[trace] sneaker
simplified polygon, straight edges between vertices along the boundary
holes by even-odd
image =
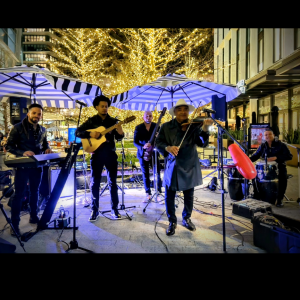
[[[115,219],[120,219],[121,217],[120,213],[119,213],[118,209],[112,209],[111,212],[111,216]]]
[[[146,203],[151,199],[152,195],[148,194],[146,196],[142,201],[144,203]]]
[[[39,221],[40,220],[38,216],[36,215],[34,216],[30,216],[29,223],[33,224],[37,224]]]
[[[97,211],[93,211],[89,219],[90,222],[95,222],[99,216],[99,212]]]

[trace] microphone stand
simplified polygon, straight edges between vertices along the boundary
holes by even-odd
[[[95,253],[92,251],[78,246],[78,242],[76,239],[76,193],[77,189],[76,174],[76,159],[77,153],[75,150],[74,156],[75,154],[74,167],[74,191],[73,210],[73,239],[74,240],[70,241],[70,245],[68,249],[64,252],[68,253],[70,250],[79,249],[83,250],[89,253]],[[80,119],[82,107],[86,105],[82,102],[76,101],[80,106],[79,117],[78,116],[77,129],[75,130],[78,130]],[[76,147],[76,135],[75,133],[74,144]]]
[[[244,147],[239,143],[237,141],[232,135],[215,120],[210,114],[210,112],[206,111],[207,113],[208,118],[211,118],[214,122],[218,129],[218,166],[221,189],[220,192],[221,192],[222,206],[222,224],[223,244],[223,250],[225,254],[226,252],[226,247],[225,216],[225,200],[224,193],[225,195],[224,182],[224,177],[223,156],[223,147],[222,134],[226,133],[229,136],[233,139],[244,152],[246,151]]]
[[[121,139],[121,143],[122,149],[121,154],[122,152],[122,188],[120,189],[122,193],[122,204],[120,204],[120,208],[117,209],[120,210],[124,210],[127,216],[127,217],[130,221],[132,220],[130,216],[127,214],[126,209],[131,208],[136,208],[136,206],[125,207],[124,202],[124,164],[125,154],[124,150],[123,139]],[[109,210],[105,210],[107,211],[101,211],[102,215],[103,214],[111,211]]]

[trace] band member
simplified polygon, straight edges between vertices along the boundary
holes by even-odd
[[[147,161],[143,159],[143,152],[152,145],[149,142],[156,125],[156,123],[152,122],[153,116],[151,111],[145,111],[143,118],[144,122],[136,126],[134,133],[134,146],[137,147],[137,157],[139,160],[142,172],[143,179],[145,191],[147,196],[142,202],[147,202],[151,197],[150,181],[149,168],[150,164],[152,167],[152,157],[154,162],[155,162],[155,152],[157,156],[157,162],[158,162],[157,166],[158,178],[158,192],[161,193],[161,188],[162,184],[160,174],[160,170],[161,170],[159,162],[159,155],[157,152],[153,151],[151,160]],[[163,200],[160,204],[164,204]]]
[[[283,202],[282,204],[283,199],[287,186],[287,172],[286,165],[285,161],[291,160],[293,156],[286,145],[280,141],[276,141],[275,138],[274,133],[271,129],[267,129],[264,133],[264,138],[266,142],[262,143],[254,154],[250,158],[251,161],[254,162],[261,158],[265,160],[265,156],[267,153],[267,161],[269,162],[274,161],[278,163],[279,176],[278,177],[278,195],[276,205],[278,207],[283,207]]]
[[[182,214],[182,222],[183,226],[192,231],[197,230],[191,220],[191,216],[193,207],[194,187],[202,184],[202,177],[200,165],[197,152],[197,146],[204,147],[208,144],[209,137],[208,128],[213,122],[211,119],[205,119],[202,128],[192,126],[186,135],[179,150],[179,146],[187,129],[180,125],[187,122],[189,113],[195,109],[192,105],[188,105],[184,99],[179,99],[175,106],[170,109],[169,113],[176,118],[163,124],[156,140],[156,146],[161,154],[166,158],[166,165],[164,175],[165,196],[166,210],[169,221],[169,225],[166,231],[167,236],[173,235],[177,226],[177,219],[175,213],[175,197],[176,191],[183,191],[184,197],[184,208]]]
[[[109,184],[111,199],[111,214],[114,219],[122,218],[117,208],[119,203],[118,194],[118,190],[116,181],[117,177],[117,168],[118,164],[115,143],[114,139],[120,140],[124,137],[124,133],[120,124],[118,127],[105,135],[106,141],[92,154],[91,161],[91,179],[92,205],[91,203],[92,213],[88,221],[95,222],[99,215],[99,198],[101,174],[105,165],[107,172],[107,179]],[[103,126],[108,128],[116,124],[117,120],[108,115],[108,108],[111,103],[109,99],[103,95],[96,97],[93,102],[93,106],[97,110],[98,114],[90,118],[77,129],[76,136],[82,138],[94,138],[99,139],[102,135],[98,132],[89,132],[88,129],[94,129]]]
[[[46,153],[52,153],[47,141],[47,136],[46,129],[38,124],[42,117],[43,107],[38,104],[31,104],[28,108],[27,117],[13,127],[8,137],[6,148],[7,151],[17,156],[31,156]],[[11,220],[17,234],[20,235],[19,225],[20,219],[20,213],[22,205],[22,200],[25,195],[28,180],[29,180],[30,194],[29,198],[30,210],[30,217],[29,222],[33,224],[38,223],[39,219],[37,215],[38,209],[37,204],[38,202],[39,188],[42,176],[42,167],[34,168],[18,168],[16,168],[15,179],[15,193],[12,197],[11,206]],[[11,229],[11,235],[15,236],[14,232]]]

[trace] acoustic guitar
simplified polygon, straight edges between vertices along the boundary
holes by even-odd
[[[130,116],[124,120],[119,122],[116,124],[106,129],[104,126],[97,127],[99,128],[91,129],[90,129],[86,131],[93,132],[100,132],[101,134],[100,138],[96,139],[97,138],[90,138],[92,137],[85,139],[81,139],[83,150],[89,153],[92,153],[102,145],[106,140],[105,135],[114,129],[120,124],[120,125],[125,124],[131,122],[137,118],[134,116]]]

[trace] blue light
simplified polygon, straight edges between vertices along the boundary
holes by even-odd
[[[75,138],[75,134],[76,128],[68,128],[68,141],[73,142]],[[81,139],[78,137],[76,137],[76,141],[74,142],[79,143],[81,142]]]

